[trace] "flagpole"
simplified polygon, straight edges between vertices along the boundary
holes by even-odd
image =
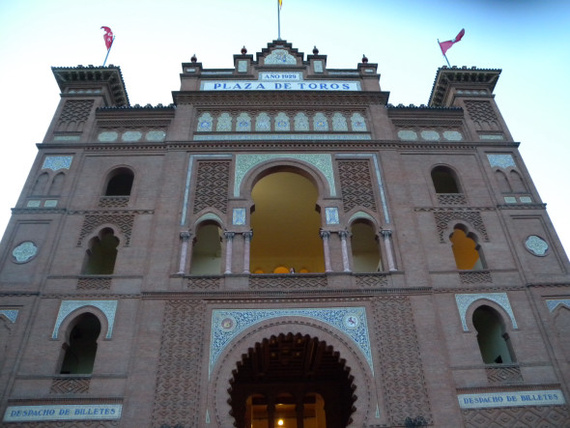
[[[277,0],[278,16],[278,40],[281,40],[280,31],[280,5],[279,0]]]
[[[113,36],[113,40],[110,47],[109,48],[106,55],[103,65],[103,67],[105,67],[109,54],[114,42],[115,38],[115,36]]]
[[[445,53],[443,53],[439,39],[437,39],[438,45],[442,51],[442,55],[443,55],[448,65],[448,67],[452,68],[451,67],[451,66]]]

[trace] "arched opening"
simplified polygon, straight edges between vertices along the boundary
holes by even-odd
[[[345,366],[345,362],[333,348],[317,338],[306,335],[288,333],[270,337],[254,345],[237,365],[230,383],[230,403],[235,421],[234,426],[241,428],[343,428],[350,424],[356,398],[353,394],[355,387],[349,368]]]
[[[105,196],[130,196],[131,193],[134,176],[133,172],[127,168],[118,168],[111,173],[108,180],[105,192]]]
[[[97,339],[101,330],[101,324],[98,318],[92,313],[86,313],[79,316],[70,326],[70,331],[68,335],[68,341],[63,345],[64,355],[60,371],[61,374],[91,374],[93,370],[97,348]]]
[[[366,221],[356,221],[351,226],[351,237],[352,259],[353,265],[352,272],[373,272],[382,271],[382,266],[378,241],[377,236],[374,229],[370,223]]]
[[[450,236],[450,240],[452,243],[452,248],[457,268],[463,270],[481,270],[485,268],[480,246],[478,245],[476,236],[472,233],[468,233],[466,228],[461,225],[456,225],[454,231]]]
[[[447,167],[443,166],[438,166],[433,168],[431,172],[431,176],[436,193],[440,194],[453,193],[461,193],[457,178],[453,170]]]
[[[113,274],[117,255],[117,248],[119,244],[119,239],[114,235],[114,231],[110,228],[103,228],[98,236],[91,239],[88,250],[86,252],[82,273],[88,275],[109,275]]]
[[[477,308],[473,314],[473,324],[478,333],[477,339],[482,358],[485,364],[509,364],[515,361],[508,335],[505,331],[505,324],[500,314],[494,309],[486,305],[484,305]]]
[[[501,193],[511,193],[512,191],[511,187],[507,178],[507,177],[504,172],[500,170],[495,170],[495,174]]]
[[[511,170],[509,173],[510,181],[512,186],[513,192],[518,193],[526,193],[527,189],[522,177],[517,171]]]
[[[45,173],[40,174],[36,180],[33,187],[31,192],[31,196],[39,196],[44,194],[47,182],[49,177],[47,173],[43,172]]]
[[[60,196],[62,193],[63,189],[63,185],[65,177],[65,173],[57,173],[53,179],[50,187],[48,193],[49,196]]]
[[[251,216],[251,223],[254,234],[251,244],[250,261],[250,272],[273,273],[276,267],[284,267],[289,271],[292,267],[295,271],[324,272],[323,246],[319,233],[321,219],[316,207],[318,196],[318,190],[310,180],[297,173],[280,171],[265,176],[256,183],[252,190],[252,197],[255,203],[254,210]]]
[[[222,231],[217,223],[205,222],[199,225],[194,242],[192,253],[190,275],[218,275],[221,273],[222,251],[221,241]]]

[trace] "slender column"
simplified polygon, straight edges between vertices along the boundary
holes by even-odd
[[[392,232],[391,230],[383,230],[380,232],[383,238],[387,258],[388,266],[389,271],[397,271],[396,264],[395,266],[395,261],[391,238]]]
[[[250,266],[250,245],[253,234],[253,231],[249,230],[251,231],[244,232],[242,233],[244,240],[244,255],[243,262],[244,264],[243,269],[243,273],[248,274],[250,273],[249,264]]]
[[[297,398],[296,409],[297,428],[304,428],[304,407],[303,398],[304,398],[301,394],[301,396]]]
[[[323,241],[324,254],[325,268],[325,272],[332,272],[331,265],[330,254],[330,250],[329,243],[330,233],[329,231],[325,231],[321,229],[320,231],[320,235]]]
[[[235,234],[234,232],[229,232],[225,231],[224,235],[226,239],[226,261],[225,274],[231,274],[232,262],[233,238]]]
[[[341,240],[342,257],[343,263],[343,268],[344,272],[350,272],[350,268],[349,261],[347,245],[347,237],[349,236],[349,232],[345,230],[339,231],[339,233]]]
[[[187,232],[180,232],[181,246],[181,251],[179,263],[179,270],[177,274],[184,275],[186,270],[186,263],[188,255],[188,245],[191,237],[191,233]]]

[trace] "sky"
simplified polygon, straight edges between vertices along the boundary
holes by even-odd
[[[447,52],[451,65],[503,69],[495,91],[495,99],[515,140],[520,143],[520,152],[565,248],[570,251],[570,222],[566,213],[570,211],[570,148],[567,105],[570,95],[570,1],[561,0],[284,0],[281,15],[281,37],[308,56],[316,45],[322,55],[328,55],[328,68],[355,68],[365,53],[371,63],[377,63],[382,91],[390,91],[390,104],[427,104],[437,69],[446,63],[436,42],[451,39],[463,28],[467,31],[462,40]],[[102,65],[106,54],[101,26],[110,26],[117,37],[107,62],[121,67],[131,104],[171,104],[171,92],[179,89],[181,65],[195,55],[205,68],[232,68],[234,54],[239,54],[243,45],[253,56],[277,37],[277,0],[100,0],[96,1],[78,0],[0,0],[0,122],[0,157],[5,164],[0,170],[0,232],[4,231],[36,155],[59,101],[59,91],[50,67]]]

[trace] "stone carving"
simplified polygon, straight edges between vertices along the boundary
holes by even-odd
[[[505,310],[511,319],[513,328],[518,330],[518,326],[513,313],[508,297],[506,293],[482,293],[478,294],[456,294],[455,296],[458,309],[464,332],[465,331],[469,331],[466,319],[466,313],[468,309],[475,301],[482,300],[489,300],[495,303]]]
[[[102,196],[99,200],[98,207],[103,208],[123,208],[128,206],[129,200],[129,196]]]
[[[310,318],[327,324],[343,333],[359,348],[374,373],[367,321],[366,311],[364,307],[333,307],[329,308],[267,309],[221,309],[212,311],[209,374],[221,353],[231,342],[238,335],[252,326],[268,320],[284,317],[297,317]]]
[[[459,275],[461,284],[472,284],[489,283],[493,283],[492,277],[490,271],[467,271],[465,272],[459,272]]]
[[[272,276],[255,275],[250,278],[249,285],[250,289],[271,289],[275,290],[284,289],[312,289],[326,287],[327,283],[326,277],[322,276],[313,276],[315,275],[307,276],[304,275],[300,276],[287,276],[288,274],[284,276],[278,276],[270,275]]]
[[[405,419],[411,415],[423,416],[428,423],[432,424],[431,408],[429,400],[413,315],[413,311],[408,297],[395,296],[384,298],[373,299],[374,329],[377,337],[378,347],[375,351],[384,370],[380,370],[382,385],[390,426],[404,426]]]
[[[491,384],[501,384],[518,383],[523,382],[522,374],[519,365],[500,365],[502,366],[490,367],[486,367],[485,369],[488,381]]]
[[[77,245],[77,246],[81,246],[84,238],[93,232],[96,228],[105,224],[111,224],[117,226],[126,239],[125,246],[129,246],[134,220],[134,214],[86,214]]]
[[[452,206],[465,205],[467,204],[467,200],[464,194],[452,193],[438,193],[437,195],[438,203],[441,205],[447,205]]]
[[[500,128],[499,122],[491,103],[488,101],[480,101],[466,100],[465,105],[470,118],[475,124],[476,129],[485,131],[492,130],[499,130]]]
[[[342,196],[344,207],[344,211],[347,212],[357,207],[364,207],[376,212],[376,206],[370,173],[369,160],[340,160],[337,162],[342,191]]]
[[[521,428],[550,427],[553,428],[567,426],[570,424],[570,415],[568,410],[568,406],[530,406],[528,407],[516,407],[462,410],[462,414],[464,419],[466,428],[512,427]]]
[[[527,250],[536,256],[544,256],[548,252],[549,246],[547,242],[538,236],[534,235],[530,235],[525,241],[525,246]]]
[[[151,426],[156,427],[167,426],[198,427],[202,424],[198,419],[200,404],[200,396],[202,391],[200,387],[203,348],[204,340],[202,333],[204,329],[204,309],[201,302],[171,300],[166,303],[162,325],[162,334],[155,390],[155,398],[151,422]]]
[[[42,165],[42,169],[50,169],[54,171],[57,171],[61,169],[67,169],[69,170],[74,156],[46,156]]]
[[[213,208],[217,209],[221,212],[226,214],[228,195],[229,177],[230,161],[222,160],[214,161],[198,161],[197,176],[195,188],[194,213],[197,213],[206,208]]]
[[[357,287],[361,288],[384,287],[388,285],[388,276],[385,274],[354,274],[356,285]]]
[[[79,290],[110,290],[112,282],[112,277],[81,277],[78,279],[77,288]]]
[[[51,385],[50,392],[52,394],[66,394],[87,393],[89,392],[90,378],[82,377],[84,378],[54,378]]]
[[[297,62],[295,57],[290,54],[287,50],[283,49],[274,49],[269,55],[265,57],[264,64],[269,65],[296,65]]]
[[[87,120],[92,109],[94,101],[92,100],[67,100],[58,121],[57,127],[57,131],[72,132],[81,132],[84,124]]]
[[[33,259],[37,255],[38,249],[34,243],[30,241],[26,241],[21,243],[13,249],[12,254],[13,258],[15,262],[21,264],[26,263]]]
[[[448,228],[451,222],[458,221],[466,221],[476,229],[486,242],[490,241],[484,224],[480,212],[476,211],[435,211],[434,214],[441,243],[445,243],[444,233]]]
[[[59,331],[60,326],[67,316],[76,310],[88,306],[92,306],[100,310],[107,318],[108,327],[105,339],[111,339],[112,335],[116,310],[118,304],[118,300],[65,300],[60,302],[60,307],[52,335],[52,339],[58,339]]]
[[[218,277],[192,277],[188,279],[187,286],[191,289],[217,289],[221,288],[222,278]]]

